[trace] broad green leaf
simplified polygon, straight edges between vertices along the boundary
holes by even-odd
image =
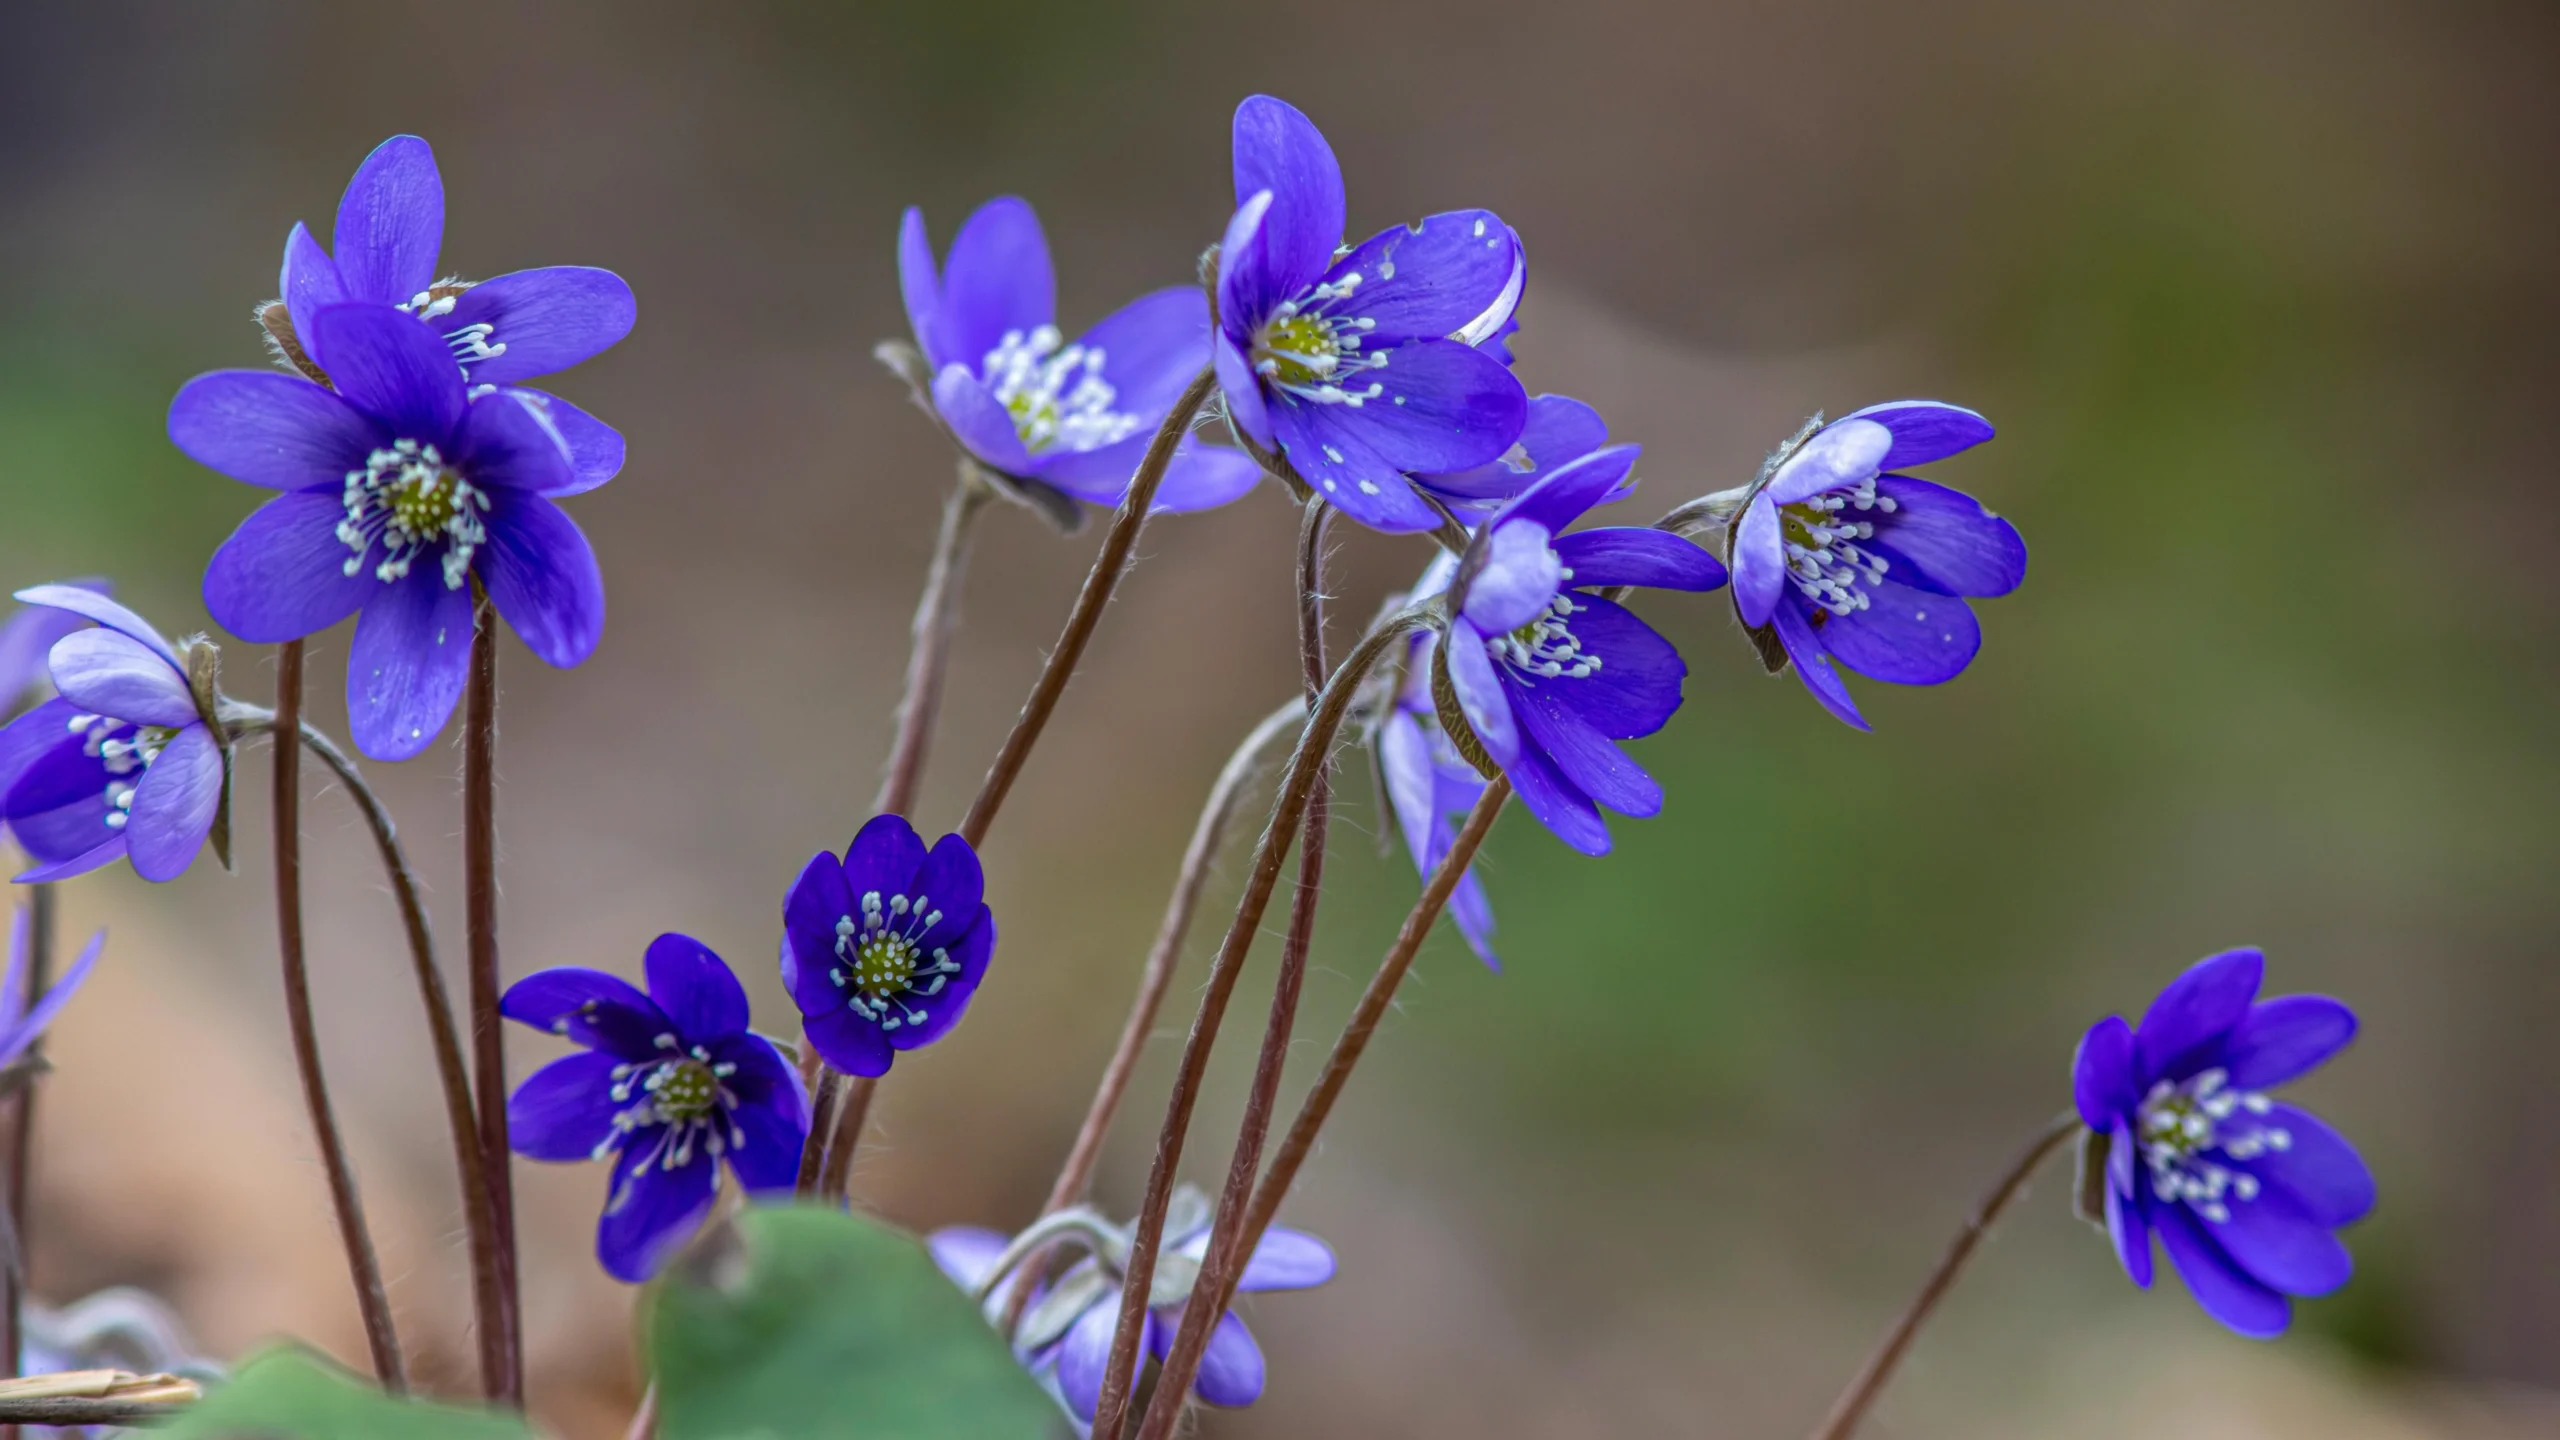
[[[532,1440],[533,1434],[521,1417],[392,1398],[368,1383],[294,1345],[280,1345],[255,1355],[174,1423],[147,1433],[169,1440]]]
[[[660,1397],[659,1440],[1051,1440],[1065,1432],[1061,1412],[1014,1360],[971,1301],[942,1273],[915,1238],[832,1208],[753,1208],[688,1252],[652,1293],[645,1310],[646,1341]]]

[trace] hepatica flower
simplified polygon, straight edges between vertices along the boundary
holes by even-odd
[[[204,580],[204,599],[217,621],[244,641],[271,643],[300,639],[359,613],[349,664],[348,704],[357,745],[378,760],[404,760],[432,744],[462,690],[472,626],[471,580],[478,578],[505,619],[539,658],[561,668],[583,663],[600,640],[605,597],[594,551],[555,499],[601,484],[573,459],[557,403],[534,392],[501,388],[473,399],[442,337],[387,304],[350,303],[321,307],[307,331],[326,356],[335,390],[272,371],[219,371],[190,381],[171,403],[169,436],[190,457],[238,480],[282,493],[250,516],[214,555]]]
[[[909,208],[902,224],[899,254],[901,288],[913,333],[931,371],[930,398],[937,417],[977,462],[1013,482],[1045,486],[1090,504],[1117,505],[1152,438],[1181,393],[1210,359],[1208,305],[1198,287],[1176,287],[1141,296],[1068,344],[1055,323],[1054,277],[1045,237],[1029,204],[1005,196],[980,207],[961,228],[944,267],[937,272],[921,209]],[[1197,443],[1186,435],[1157,492],[1156,510],[1191,511],[1222,505],[1249,490],[1261,472],[1250,456]]]
[[[1455,843],[1456,820],[1472,809],[1488,783],[1456,747],[1441,726],[1431,692],[1431,672],[1438,636],[1428,633],[1414,637],[1392,705],[1378,723],[1372,743],[1390,814],[1421,877],[1426,881]],[[1492,944],[1496,924],[1483,884],[1471,866],[1449,898],[1447,912],[1471,948],[1492,969],[1501,968]],[[1454,558],[1443,552],[1406,602],[1440,593],[1455,570]]]
[[[1529,399],[1524,425],[1517,440],[1507,451],[1486,464],[1455,472],[1414,474],[1408,479],[1461,513],[1486,511],[1516,496],[1550,472],[1603,448],[1607,442],[1607,427],[1601,416],[1590,405],[1563,395],[1543,394]]]
[[[890,813],[867,821],[842,858],[822,851],[809,862],[786,898],[783,978],[802,1013],[806,1038],[829,1064],[850,1075],[875,1076],[887,1073],[897,1052],[920,1048],[942,1037],[959,1021],[984,974],[996,940],[978,859],[964,839],[947,834],[929,850],[905,818]]]
[[[45,605],[22,605],[0,623],[0,719],[12,717],[50,683],[46,664],[53,644],[89,622],[81,615]],[[70,586],[103,594],[110,593],[107,582],[95,578],[64,582]]]
[[[1563,534],[1584,512],[1620,489],[1638,452],[1635,446],[1614,446],[1555,470],[1499,510],[1480,528],[1453,581],[1433,682],[1445,721],[1453,703],[1487,760],[1508,775],[1526,807],[1561,840],[1587,854],[1606,854],[1611,840],[1599,806],[1642,818],[1659,813],[1661,787],[1615,743],[1655,733],[1680,705],[1686,666],[1667,640],[1595,588],[1628,585],[1706,591],[1725,583],[1724,567],[1694,544],[1657,529],[1615,527]]]
[[[2324,1064],[2355,1037],[2357,1018],[2341,1001],[2311,994],[2256,1001],[2264,960],[2256,948],[2213,955],[2178,978],[2151,1004],[2138,1029],[2113,1016],[2090,1029],[2075,1056],[2074,1095],[2081,1118],[2106,1147],[2105,1219],[2122,1265],[2138,1286],[2151,1284],[2155,1233],[2193,1296],[2215,1319],[2244,1336],[2271,1337],[2288,1327],[2291,1296],[2325,1295],[2347,1282],[2353,1262],[2332,1231],[2366,1216],[2375,1202],[2374,1180],[2358,1153],[2327,1124],[2267,1092]]]
[[[57,639],[49,653],[50,676],[58,693],[0,729],[0,817],[36,865],[15,878],[22,883],[69,878],[129,856],[136,873],[153,882],[171,881],[187,869],[221,821],[228,782],[224,741],[207,722],[183,654],[139,615],[94,590],[54,584],[18,592],[18,600],[96,624]]]
[[[1217,365],[1230,419],[1254,444],[1283,456],[1302,479],[1360,523],[1388,532],[1428,531],[1440,522],[1407,474],[1463,471],[1495,461],[1519,440],[1527,411],[1526,394],[1500,358],[1476,348],[1504,333],[1525,283],[1525,260],[1516,234],[1490,211],[1454,211],[1390,228],[1337,256],[1347,216],[1342,176],[1328,143],[1305,115],[1280,100],[1255,95],[1238,107],[1233,128],[1236,209],[1219,252]]]
[[[1965,670],[1980,647],[1980,627],[1963,597],[2005,596],[2023,582],[2026,550],[2014,527],[1959,491],[1891,471],[1954,455],[1992,437],[1992,427],[1975,412],[1931,401],[1898,401],[1866,408],[1820,429],[1776,467],[1736,521],[1730,550],[1735,604],[1746,625],[1773,628],[1804,684],[1836,717],[1860,729],[1869,728],[1834,668],[1834,661],[1870,678],[1904,684],[1940,684]]]
[[[597,1232],[597,1256],[609,1274],[630,1284],[647,1280],[711,1213],[723,1162],[750,1195],[789,1195],[809,1126],[809,1104],[794,1067],[770,1040],[750,1030],[748,997],[728,965],[697,939],[670,932],[651,942],[644,961],[647,994],[605,971],[569,967],[538,972],[512,985],[501,1001],[502,1014],[586,1047],[531,1074],[508,1101],[510,1143],[517,1153],[542,1161],[613,1160],[613,1178]]]

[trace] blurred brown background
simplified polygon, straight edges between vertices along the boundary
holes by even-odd
[[[1228,111],[1254,89],[1289,97],[1328,130],[1348,173],[1355,233],[1457,204],[1497,207],[1532,245],[1523,376],[1592,401],[1649,454],[1630,520],[1739,479],[1809,412],[1922,393],[1983,408],[2004,437],[1941,471],[2017,521],[2035,554],[2025,590],[1987,606],[1982,660],[1941,690],[1860,689],[1878,733],[1846,732],[1788,680],[1761,680],[1721,603],[1659,596],[1648,612],[1691,656],[1690,705],[1639,753],[1673,795],[1603,863],[1573,857],[1515,813],[1488,852],[1509,974],[1437,940],[1289,1212],[1342,1254],[1335,1284],[1255,1305],[1272,1393],[1208,1434],[1510,1437],[1802,1434],[1996,1167],[2060,1105],[2076,1035],[2214,948],[2266,944],[2273,988],[2337,992],[2363,1010],[2366,1038],[2303,1093],[2365,1147],[2385,1187],[2352,1283],[2273,1347],[2222,1335],[2176,1289],[2135,1293],[2048,1176],[1928,1337],[1874,1432],[1912,1437],[2560,1435],[2560,1166],[2552,553],[2558,11],[2533,3],[1528,3],[1077,6],[87,4],[12,7],[0,91],[0,579],[107,573],[170,630],[199,626],[202,559],[259,496],[185,463],[160,434],[166,398],[192,372],[262,362],[249,320],[295,218],[324,226],[355,163],[388,133],[427,135],[449,187],[446,266],[472,276],[563,261],[619,269],[642,299],[633,338],[555,387],[625,430],[629,469],[573,508],[603,553],[613,610],[603,650],[572,675],[510,650],[502,794],[508,966],[636,965],[650,935],[684,928],[739,962],[772,1029],[790,1013],[766,962],[794,867],[856,826],[878,763],[948,454],[866,352],[902,328],[891,249],[899,208],[923,203],[939,243],[987,195],[1027,195],[1048,223],[1070,331],[1142,288],[1181,281],[1226,215]],[[857,1185],[901,1223],[1019,1223],[1038,1202],[1106,1051],[1198,799],[1237,734],[1291,688],[1287,505],[1269,494],[1159,527],[986,855],[1006,942],[968,1025],[896,1070]],[[46,1105],[35,1274],[57,1298],[120,1279],[159,1286],[223,1354],[284,1328],[362,1353],[283,1046],[259,810],[247,803],[239,878],[206,866],[158,891],[119,871],[73,888],[74,924],[115,923],[108,966],[61,1027]],[[411,1341],[449,1383],[469,1373],[455,1201],[398,933],[350,811],[324,795],[308,811],[328,1051]],[[922,824],[953,823],[1037,666],[1090,551],[1008,511],[987,528]],[[524,1167],[537,1406],[564,1434],[613,1434],[630,1401],[626,1297],[587,1258],[600,1169]],[[1414,889],[1360,793],[1341,823],[1305,1034],[1329,1036]],[[459,951],[455,755],[380,769]],[[1188,981],[1105,1170],[1106,1201],[1133,1203]],[[1346,614],[1410,578],[1423,547],[1360,539],[1338,564]],[[1230,1039],[1190,1173],[1217,1175],[1250,1040]],[[322,719],[335,724],[343,629],[315,643]],[[267,659],[233,645],[230,687],[259,695]]]

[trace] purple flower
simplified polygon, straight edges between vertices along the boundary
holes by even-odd
[[[1455,843],[1456,820],[1472,809],[1488,782],[1463,756],[1441,726],[1431,692],[1431,675],[1437,635],[1425,632],[1412,640],[1393,703],[1378,723],[1371,741],[1390,814],[1420,875],[1427,880]],[[1452,894],[1446,909],[1463,937],[1485,965],[1499,972],[1500,963],[1491,941],[1496,925],[1486,891],[1471,865]],[[1389,602],[1396,607],[1444,591],[1455,570],[1455,558],[1442,551],[1411,596]]]
[[[0,1068],[10,1065],[25,1057],[88,978],[102,951],[106,933],[96,934],[46,992],[29,1003],[30,914],[22,909],[13,909],[5,974],[0,974]]]
[[[1408,473],[1464,471],[1493,462],[1519,440],[1527,412],[1527,396],[1502,360],[1477,348],[1504,335],[1526,280],[1524,252],[1512,229],[1487,210],[1454,211],[1383,231],[1336,258],[1346,219],[1342,176],[1329,145],[1305,115],[1278,99],[1254,95],[1239,107],[1232,125],[1236,210],[1219,249],[1217,366],[1230,419],[1256,446],[1279,453],[1314,490],[1362,523],[1388,533],[1431,530],[1440,517],[1415,489]]]
[[[197,461],[243,482],[283,492],[251,515],[215,554],[204,579],[204,600],[219,623],[245,641],[271,643],[303,638],[360,611],[347,676],[353,736],[364,753],[383,760],[408,759],[432,743],[462,690],[472,629],[471,578],[479,578],[499,611],[539,659],[564,668],[584,662],[599,641],[605,611],[601,573],[587,539],[554,500],[601,484],[574,461],[560,403],[532,391],[501,388],[473,399],[441,338],[386,304],[350,303],[319,308],[308,329],[328,358],[335,390],[273,371],[223,371],[192,379],[172,402],[167,429],[175,445]]]
[[[1832,662],[1872,678],[1902,684],[1940,684],[1964,670],[1980,647],[1980,628],[1962,597],[2004,596],[2023,582],[2026,550],[2014,527],[1959,491],[1890,471],[1941,459],[1992,438],[1993,428],[1976,412],[1932,401],[1898,401],[1866,408],[1820,429],[1780,463],[1751,499],[1735,526],[1730,550],[1735,603],[1744,622],[1756,630],[1771,625],[1807,688],[1840,720],[1869,729]]]
[[[2346,1005],[2327,996],[2295,995],[2255,1002],[2265,961],[2253,947],[2212,956],[2186,971],[2155,999],[2136,1030],[2115,1016],[2091,1027],[2074,1058],[2074,1092],[2078,1112],[2106,1149],[2105,1221],[2128,1276],[2147,1289],[2154,1273],[2151,1238],[2156,1232],[2192,1295],[2216,1319],[2239,1334],[2263,1338],[2282,1333],[2290,1321],[2290,1296],[2325,1295],[2347,1282],[2352,1259],[2332,1231],[2365,1217],[2375,1202],[2374,1179],[2354,1148],[2311,1113],[2269,1098],[2268,1091],[2317,1068],[2353,1040],[2359,1022]]]
[[[1639,449],[1611,446],[1556,469],[1497,511],[1477,532],[1450,585],[1446,625],[1433,674],[1434,694],[1454,702],[1486,759],[1508,775],[1525,806],[1560,839],[1589,855],[1607,853],[1611,838],[1598,806],[1644,818],[1660,812],[1662,790],[1614,743],[1655,733],[1680,705],[1686,666],[1668,641],[1594,587],[1636,585],[1706,592],[1725,583],[1724,567],[1693,543],[1662,531],[1621,526],[1563,534],[1585,511],[1620,491]]]
[[[1210,358],[1207,297],[1192,285],[1156,291],[1128,304],[1067,345],[1055,323],[1054,278],[1046,240],[1031,206],[1019,198],[1001,197],[980,207],[962,227],[938,275],[921,210],[910,207],[902,223],[899,253],[901,286],[910,324],[932,374],[929,398],[937,418],[978,463],[1019,484],[1043,485],[1096,506],[1119,504],[1149,442],[1180,395]],[[1157,492],[1157,511],[1195,511],[1224,504],[1249,490],[1261,471],[1240,452],[1201,445],[1186,436]]]
[[[0,729],[0,818],[37,865],[16,877],[20,883],[62,879],[129,857],[136,873],[153,882],[171,881],[188,868],[222,817],[228,784],[225,741],[207,722],[180,652],[143,618],[98,592],[69,585],[47,585],[18,592],[17,599],[97,623],[60,638],[49,651],[50,674],[58,694]]]
[[[0,623],[0,718],[6,718],[48,684],[47,661],[53,644],[89,622],[79,615],[46,605],[23,606]],[[108,582],[98,577],[62,583],[103,595],[111,593]]]
[[[515,983],[501,1000],[502,1014],[587,1047],[532,1074],[509,1099],[508,1126],[514,1152],[539,1161],[615,1160],[612,1186],[598,1226],[597,1255],[607,1273],[630,1284],[646,1281],[711,1212],[723,1161],[750,1195],[789,1195],[810,1123],[808,1099],[794,1067],[771,1040],[749,1029],[749,999],[727,964],[697,939],[672,932],[653,940],[645,955],[646,995],[617,976],[583,967],[544,970]]]
[[[866,823],[841,859],[823,850],[807,864],[786,899],[782,965],[784,981],[802,1012],[806,1038],[829,1064],[850,1075],[875,1076],[887,1073],[897,1051],[918,1049],[940,1038],[958,1022],[982,979],[997,939],[978,859],[962,837],[947,834],[928,851],[912,826],[900,815],[883,814]]]

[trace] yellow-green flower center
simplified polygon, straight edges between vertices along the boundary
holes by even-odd
[[[875,934],[859,945],[853,958],[852,978],[855,985],[875,1000],[903,994],[912,988],[918,953],[905,937],[894,934]]]
[[[661,1117],[670,1124],[699,1119],[711,1113],[718,1103],[719,1083],[710,1065],[698,1059],[685,1059],[662,1070],[654,1095],[656,1107]]]
[[[1343,350],[1332,323],[1319,314],[1297,313],[1273,320],[1262,328],[1254,357],[1258,368],[1282,386],[1315,385],[1334,376]]]

